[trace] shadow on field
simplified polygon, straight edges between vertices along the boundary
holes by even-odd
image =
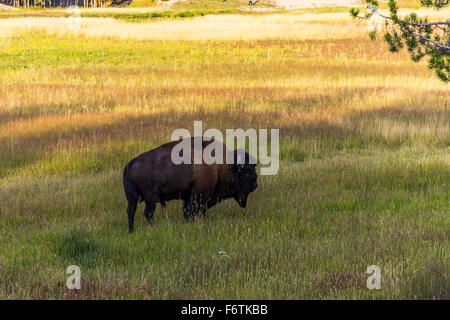
[[[5,88],[0,88],[0,95],[5,101],[0,101],[0,124],[17,121],[26,120],[32,121],[42,117],[61,116],[100,112],[112,111],[118,106],[126,105],[131,112],[143,106],[151,107],[170,104],[173,108],[175,102],[182,98],[185,105],[201,108],[215,107],[219,106],[244,109],[249,106],[256,104],[268,111],[263,105],[267,104],[275,109],[294,110],[300,108],[304,112],[340,104],[358,97],[363,97],[384,89],[379,87],[343,88],[336,90],[327,89],[320,92],[310,91],[299,91],[297,87],[290,87],[276,88],[264,86],[244,87],[176,87],[146,88],[122,86],[98,85],[50,84],[27,84],[18,87],[5,85]],[[21,99],[17,100],[18,93],[22,93]],[[70,101],[66,101],[68,96],[72,97]],[[178,69],[174,74],[179,75]],[[48,93],[44,96],[42,92]],[[3,104],[5,108],[1,111]]]
[[[274,127],[280,129],[281,147],[281,159],[288,159],[301,162],[313,154],[302,141],[313,140],[321,153],[345,149],[362,149],[372,146],[395,148],[422,134],[434,134],[432,143],[445,143],[448,132],[449,111],[422,109],[406,109],[402,106],[392,106],[375,110],[349,110],[337,121],[332,117],[313,120],[304,115],[304,110],[292,111],[291,116],[298,121],[288,121],[290,116],[284,111],[264,111],[230,110],[195,112],[173,112],[169,118],[166,113],[151,114],[125,113],[117,115],[106,113],[105,117],[112,116],[108,124],[91,124],[63,130],[51,130],[35,136],[29,135],[0,139],[1,150],[6,156],[2,158],[3,177],[21,168],[32,167],[41,161],[48,160],[52,161],[52,154],[61,150],[75,151],[87,146],[96,168],[81,168],[81,170],[96,171],[114,167],[121,167],[132,157],[169,140],[173,130],[177,128],[186,128],[192,132],[193,120],[204,119],[203,128],[215,127],[220,129],[231,128],[261,128]],[[388,130],[398,128],[396,133],[386,137],[383,126]],[[140,141],[140,146],[134,146],[134,151],[126,146],[133,141]],[[410,129],[413,124],[417,124],[417,128]],[[241,116],[242,112],[246,112],[246,117]],[[291,145],[285,141],[295,141]],[[143,145],[149,146],[141,149]],[[68,168],[60,168],[64,171]]]
[[[418,272],[411,283],[411,290],[413,294],[415,299],[435,299],[450,300],[450,282],[446,279],[448,275],[448,266],[443,262],[431,262],[430,260],[429,264],[424,267],[424,269]]]
[[[59,236],[55,243],[55,252],[61,257],[65,264],[70,265],[76,265],[82,267],[93,267],[96,263],[99,247],[92,238],[91,234],[87,232],[76,230],[78,231],[70,231]]]

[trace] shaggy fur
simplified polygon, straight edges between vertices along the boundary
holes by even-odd
[[[225,199],[234,198],[240,206],[245,208],[248,195],[256,189],[257,185],[256,165],[250,163],[250,156],[245,152],[245,162],[241,164],[236,163],[232,164],[174,164],[171,159],[172,150],[181,140],[167,143],[140,155],[129,162],[123,170],[123,180],[125,193],[128,203],[127,211],[128,215],[129,233],[133,231],[134,217],[138,202],[145,201],[145,207],[144,214],[149,223],[153,223],[155,207],[158,201],[164,206],[166,201],[181,199],[183,203],[183,211],[185,219],[189,221],[198,214],[205,216],[206,210]],[[228,153],[233,152],[234,159],[237,159],[237,150],[231,151],[222,144],[224,158]],[[210,141],[202,141],[202,151],[215,140]],[[190,138],[192,150],[194,150],[194,139],[203,139],[200,137]],[[194,151],[192,154],[192,163]]]

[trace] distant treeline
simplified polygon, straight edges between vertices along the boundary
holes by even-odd
[[[118,2],[120,3],[122,1],[100,0],[0,0],[0,4],[3,4],[16,7],[30,8],[33,7],[44,7],[48,8],[53,7],[67,7],[75,5],[81,7],[95,7],[93,8],[101,7],[105,7]]]

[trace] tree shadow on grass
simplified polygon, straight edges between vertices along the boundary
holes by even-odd
[[[445,145],[446,138],[442,136],[448,126],[449,111],[423,108],[407,109],[401,105],[393,105],[375,110],[350,110],[345,114],[340,116],[343,120],[325,119],[310,120],[299,117],[299,122],[278,120],[285,116],[286,110],[264,110],[228,109],[216,111],[200,110],[196,112],[184,111],[147,114],[132,113],[123,115],[106,123],[93,123],[87,126],[82,125],[66,131],[51,130],[38,136],[27,135],[14,137],[14,147],[9,138],[0,138],[1,151],[4,155],[1,162],[2,168],[1,176],[5,177],[21,169],[47,159],[60,150],[79,150],[88,146],[94,162],[96,171],[105,169],[104,162],[114,154],[114,166],[124,165],[136,152],[123,147],[133,141],[148,142],[148,148],[168,141],[174,129],[185,128],[192,132],[194,120],[203,120],[203,129],[214,127],[223,130],[229,128],[266,128],[270,129],[272,122],[274,127],[280,129],[280,140],[281,158],[300,162],[312,156],[313,149],[317,149],[316,153],[320,155],[345,149],[363,149],[373,146],[390,150],[398,148],[405,144],[416,143],[410,132],[399,131],[395,137],[386,136],[382,129],[377,129],[377,123],[382,123],[388,130],[390,124],[398,124],[401,131],[412,125],[418,126],[417,134],[425,136],[432,144]],[[309,140],[316,144],[308,150],[295,150],[300,147],[308,148],[302,141]],[[440,134],[435,136],[426,129],[439,126]],[[106,143],[112,145],[101,148]],[[290,146],[289,141],[295,142]],[[425,129],[421,129],[422,123]],[[366,129],[371,126],[372,130]]]
[[[55,250],[57,254],[63,260],[65,265],[75,265],[87,268],[93,267],[97,264],[99,255],[99,245],[93,240],[91,235],[87,232],[77,230],[73,230],[59,235],[55,242]]]

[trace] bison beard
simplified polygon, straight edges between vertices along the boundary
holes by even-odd
[[[138,202],[145,201],[144,215],[149,223],[153,223],[155,207],[158,201],[164,206],[166,201],[177,199],[183,200],[183,211],[185,219],[189,221],[199,214],[205,217],[206,210],[225,199],[234,198],[242,208],[246,207],[248,195],[256,189],[257,183],[256,164],[250,164],[251,156],[245,152],[245,161],[241,164],[236,162],[238,150],[230,151],[220,142],[213,140],[209,141],[202,141],[202,152],[210,143],[219,143],[223,149],[224,161],[227,153],[233,152],[234,164],[173,164],[171,156],[172,150],[180,141],[169,142],[159,147],[144,153],[133,159],[126,165],[123,171],[123,180],[125,193],[128,203],[127,212],[128,216],[129,232],[133,232],[134,218]],[[203,139],[200,137],[195,138],[186,138],[191,140],[192,151],[194,149],[194,139]]]

